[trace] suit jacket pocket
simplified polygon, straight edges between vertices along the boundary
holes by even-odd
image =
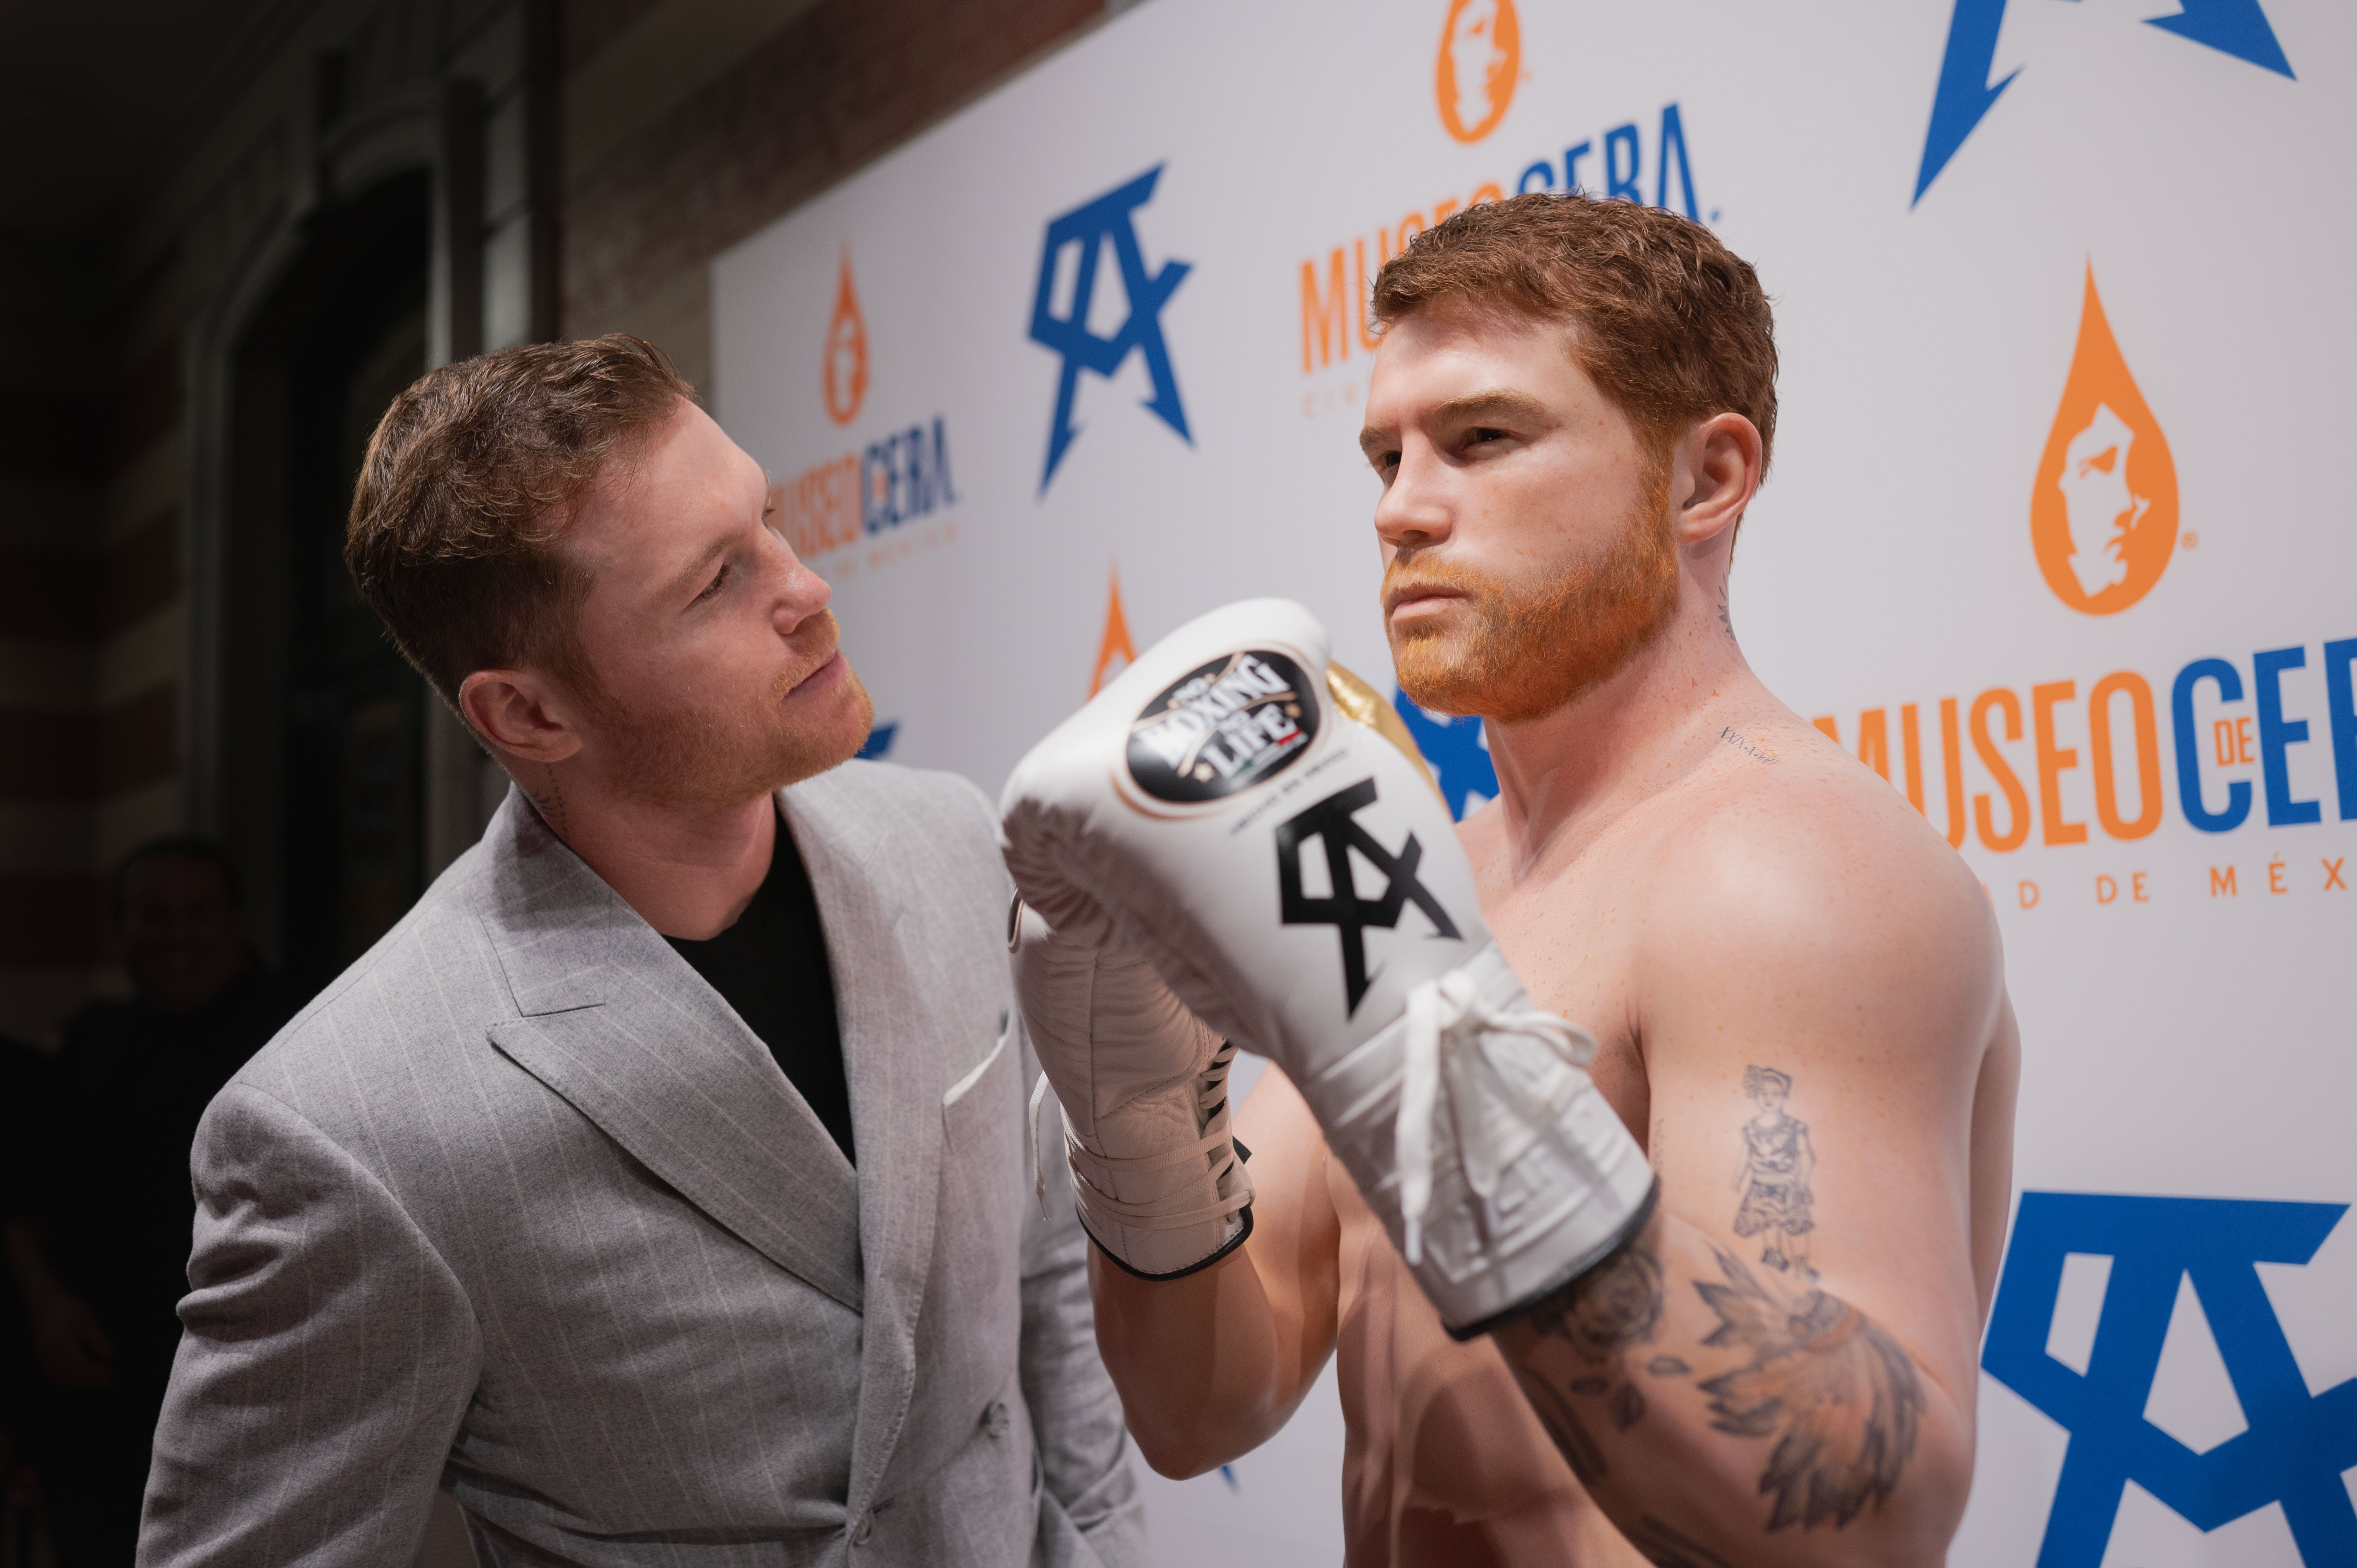
[[[1019,1053],[1011,1048],[1017,1029],[1011,1015],[1004,1015],[996,1042],[985,1057],[949,1085],[942,1098],[944,1133],[952,1149],[970,1152],[982,1141],[1004,1132],[995,1124],[1001,1121],[1005,1099]]]

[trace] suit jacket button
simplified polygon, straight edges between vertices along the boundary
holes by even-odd
[[[982,1424],[988,1436],[994,1439],[1003,1438],[1010,1428],[1012,1420],[1005,1402],[994,1400],[986,1406],[982,1417]]]
[[[872,1534],[875,1518],[874,1509],[862,1513],[851,1536],[851,1544],[857,1546],[866,1544]]]

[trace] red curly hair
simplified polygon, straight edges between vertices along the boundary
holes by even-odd
[[[1466,209],[1422,232],[1381,271],[1372,292],[1372,315],[1379,328],[1444,299],[1571,327],[1571,353],[1585,371],[1630,417],[1652,460],[1661,463],[1684,430],[1725,410],[1744,414],[1760,433],[1763,473],[1774,442],[1777,363],[1770,305],[1751,265],[1728,251],[1710,231],[1664,209],[1584,196],[1534,193]]]

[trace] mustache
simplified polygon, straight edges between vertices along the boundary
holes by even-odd
[[[1396,555],[1385,572],[1381,589],[1381,605],[1386,615],[1409,597],[1437,592],[1457,594],[1474,600],[1488,600],[1498,596],[1501,585],[1491,576],[1462,565],[1444,561],[1414,560]]]
[[[840,646],[840,626],[831,609],[823,609],[803,621],[788,639],[791,642],[799,642],[807,635],[814,634],[820,645],[806,663],[787,669],[777,677],[771,695],[773,700],[781,702],[834,656]]]

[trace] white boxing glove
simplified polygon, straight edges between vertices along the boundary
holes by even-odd
[[[1598,1262],[1642,1224],[1654,1197],[1649,1164],[1584,1070],[1595,1042],[1558,1017],[1535,1011],[1487,931],[1454,825],[1409,757],[1336,707],[1325,689],[1329,639],[1308,610],[1286,600],[1234,604],[1193,621],[1147,651],[1019,763],[1002,797],[1002,850],[1023,897],[1064,940],[1141,952],[1211,1030],[1283,1066],[1452,1333],[1466,1338],[1512,1316]]]
[[[1251,1183],[1231,1137],[1227,1079],[1235,1051],[1187,1011],[1144,957],[1114,948],[1089,948],[1061,938],[1018,901],[1014,916],[1014,974],[1030,1039],[1060,1105],[1078,1213],[1090,1236],[1123,1269],[1147,1279],[1174,1279],[1204,1268],[1241,1244],[1250,1232]]]

